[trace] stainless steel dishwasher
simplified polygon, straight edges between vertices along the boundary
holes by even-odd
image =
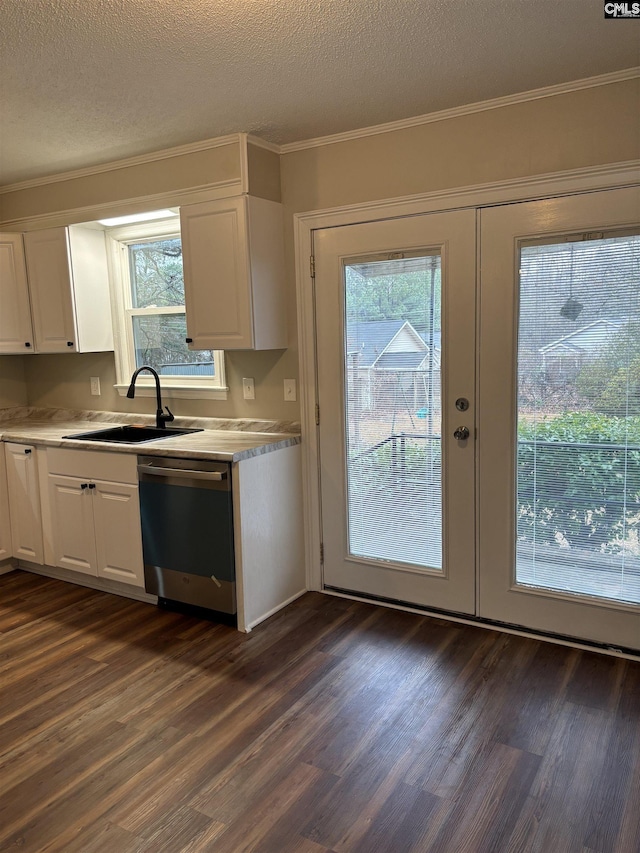
[[[231,474],[230,464],[223,462],[151,456],[139,456],[138,464],[145,580],[145,590],[158,596],[161,604],[177,602],[229,614],[236,614],[236,601]]]

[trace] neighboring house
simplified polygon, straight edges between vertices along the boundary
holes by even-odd
[[[539,351],[542,356],[542,366],[547,381],[554,383],[563,383],[574,379],[587,360],[591,359],[599,355],[610,341],[613,334],[619,330],[622,324],[603,319],[591,323],[540,348]]]
[[[204,361],[187,364],[183,363],[173,363],[163,364],[160,369],[160,375],[171,375],[187,376],[202,375],[211,376],[215,375],[215,366],[213,361]]]
[[[420,334],[408,320],[382,320],[357,322],[348,325],[347,340],[347,364],[350,398],[362,411],[381,406],[406,407],[415,411],[425,407],[430,408],[439,407],[440,389],[440,330],[435,331],[429,340],[428,334]]]

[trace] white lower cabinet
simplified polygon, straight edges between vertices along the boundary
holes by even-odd
[[[144,586],[141,528],[135,456],[55,449],[48,451],[49,479],[49,511],[54,564],[65,569],[140,587]],[[100,478],[108,471],[112,476],[119,473],[126,482]]]
[[[93,494],[88,488],[87,481],[77,478],[49,474],[49,497],[53,536],[52,540],[55,565],[63,568],[97,577],[97,564],[93,516]]]
[[[0,562],[8,560],[13,556],[11,536],[9,503],[7,481],[5,450],[4,443],[0,442]]]
[[[144,578],[138,486],[122,483],[96,481],[93,496],[95,540],[98,577],[106,578],[143,587]]]
[[[13,557],[38,564],[43,564],[43,544],[37,452],[34,446],[6,442],[5,447],[7,470],[7,483],[10,500],[10,525]]]

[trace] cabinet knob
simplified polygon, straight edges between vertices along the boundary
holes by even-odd
[[[94,483],[89,483],[88,486],[90,490],[95,490],[96,486],[96,484]]]
[[[80,488],[83,490],[87,489],[89,484],[85,483],[81,483],[83,484],[80,484]]]
[[[73,347],[74,345],[73,341],[67,341],[67,346],[69,347]]]
[[[31,347],[31,343],[29,342],[25,342],[25,347],[29,348]]]
[[[25,454],[27,455],[31,454],[32,451],[31,448],[26,448],[24,451]]]
[[[188,336],[185,340],[186,343],[188,344],[193,342],[193,339],[189,337]]]

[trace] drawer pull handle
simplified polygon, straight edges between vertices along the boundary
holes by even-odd
[[[177,478],[185,479],[218,481],[227,480],[227,472],[211,472],[195,471],[186,469],[162,468],[156,468],[146,465],[138,465],[138,471],[142,474],[151,475],[161,477],[168,477],[173,476]]]

